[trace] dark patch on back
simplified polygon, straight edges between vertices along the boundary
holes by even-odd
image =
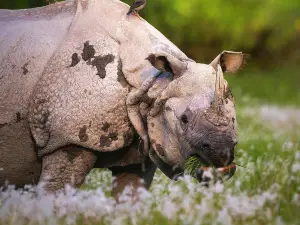
[[[107,65],[108,64],[114,61],[115,56],[114,56],[111,54],[110,54],[103,56],[95,56],[96,50],[95,52],[94,46],[89,44],[89,40],[84,43],[84,46],[82,54],[82,58],[85,62],[86,61],[87,65],[92,65],[90,66],[96,67],[97,71],[97,75],[102,79],[106,77],[106,69],[105,69]],[[72,64],[73,62],[73,56],[72,57]],[[74,55],[75,54],[77,53],[72,54]]]
[[[109,54],[105,56],[95,56],[93,60],[89,63],[87,64],[90,65],[95,66],[97,70],[97,74],[101,79],[105,78],[106,74],[106,69],[105,69],[107,65],[108,64],[112,62],[113,62],[115,57],[111,54]]]
[[[118,74],[117,81],[123,86],[121,87],[125,88],[129,85],[125,77],[125,76],[122,71],[122,62],[119,58],[117,69],[118,69],[117,76]]]
[[[27,67],[29,63],[28,62],[24,64],[21,68],[23,71],[24,76],[25,75],[29,72],[27,68],[25,67]]]
[[[86,133],[87,127],[85,124],[84,126],[80,128],[78,135],[79,138],[81,142],[86,142],[88,139],[88,135]]]
[[[164,150],[160,144],[155,144],[156,149],[158,152],[160,156],[164,156]]]
[[[103,135],[100,136],[100,147],[110,147],[113,141],[119,140],[118,139],[118,134],[115,132],[111,132],[113,133],[109,133],[107,136]]]
[[[20,112],[17,112],[16,115],[16,123],[20,122],[22,120]]]
[[[101,129],[102,131],[107,132],[108,132],[108,128],[110,127],[110,124],[106,122],[105,122],[102,128]]]
[[[89,60],[94,57],[95,54],[95,50],[92,44],[91,46],[89,43],[89,41],[86,41],[84,44],[84,46],[82,54],[82,59],[85,61]]]
[[[71,65],[68,67],[73,67],[77,65],[80,61],[80,58],[77,53],[73,53],[71,58],[72,60]]]

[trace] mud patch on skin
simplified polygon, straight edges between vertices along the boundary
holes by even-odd
[[[150,142],[152,146],[155,146],[155,148],[160,156],[164,156],[164,150],[160,144],[157,144],[155,140],[154,139],[150,139]]]
[[[4,124],[0,124],[0,129],[3,127],[10,125],[7,123],[2,123]]]
[[[106,135],[101,135],[100,138],[100,147],[110,147],[113,141],[119,140],[118,139],[118,134],[115,132],[111,132],[113,133],[109,133],[106,137]]]
[[[20,112],[17,112],[16,115],[16,123],[20,122],[22,120]]]
[[[108,64],[112,62],[113,62],[115,57],[111,54],[104,56],[95,56],[95,57],[91,62],[90,64],[89,62],[86,64],[90,65],[95,66],[97,70],[97,75],[102,79],[104,79],[106,76],[106,69],[105,69],[107,65]]]
[[[164,150],[160,144],[155,144],[155,147],[158,152],[160,156],[164,156]]]
[[[96,67],[97,71],[97,75],[102,79],[104,79],[106,76],[106,65],[114,61],[115,58],[116,57],[111,54],[106,55],[102,56],[95,56],[96,52],[94,48],[94,46],[89,44],[89,41],[84,42],[84,46],[83,51],[81,55],[83,60],[86,61],[87,65],[91,65],[92,67]],[[73,63],[73,55],[74,57],[75,64],[76,60],[79,62],[76,58],[75,52],[72,56],[72,62],[71,66]]]
[[[155,100],[155,99],[150,97],[146,94],[142,96],[141,101],[149,105],[151,105]]]
[[[80,58],[77,53],[73,53],[71,57],[72,61],[70,66],[68,67],[73,67],[77,65],[80,61]]]
[[[77,158],[82,152],[82,150],[78,149],[74,149],[70,150],[62,150],[67,153],[68,160],[73,163],[76,157]]]
[[[88,135],[86,133],[87,127],[85,124],[84,126],[80,128],[78,135],[78,136],[80,140],[80,142],[84,142],[88,141]]]
[[[25,75],[29,72],[27,68],[27,67],[29,63],[29,62],[25,63],[21,68],[23,71],[23,75]]]
[[[15,123],[18,123],[22,121],[23,120],[25,119],[21,117],[21,113],[19,112],[17,112],[16,115],[16,119],[15,120],[8,123],[4,123],[0,124],[0,129],[6,126],[9,126]]]
[[[123,136],[124,140],[124,145],[126,146],[132,143],[134,139],[134,136],[132,132],[128,131],[126,132],[125,132]]]
[[[94,58],[95,53],[96,53],[94,48],[92,44],[91,46],[89,43],[89,41],[86,41],[84,44],[84,46],[82,54],[82,58],[84,61],[91,60],[89,59]]]
[[[166,106],[165,109],[167,111],[172,111],[172,109],[168,106]]]
[[[123,88],[126,88],[128,85],[129,87],[129,85],[125,77],[125,76],[122,71],[122,62],[120,59],[118,62],[117,70],[118,70],[117,74],[118,78],[117,76],[117,81],[120,83]]]
[[[102,125],[104,126],[100,129],[103,130],[101,131],[108,132],[108,128],[110,127],[110,124],[106,122]]]

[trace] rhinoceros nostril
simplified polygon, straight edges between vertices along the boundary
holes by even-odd
[[[202,149],[209,149],[210,147],[211,146],[207,143],[204,143],[201,145]]]

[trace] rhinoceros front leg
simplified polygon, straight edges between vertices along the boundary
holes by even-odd
[[[144,188],[148,189],[149,188],[151,184],[157,167],[156,166],[152,161],[148,160],[146,164],[146,169],[144,172],[141,164],[130,165],[125,167],[115,167],[110,169],[114,178],[113,184],[112,195],[112,196],[118,200],[119,200],[120,195],[124,190],[125,186],[131,185],[133,189],[133,196],[132,196],[134,201],[138,199],[137,190],[139,188]]]
[[[84,149],[80,147],[74,145],[70,145],[59,149],[52,153],[43,157],[42,168],[42,173],[39,182],[45,182],[45,190],[51,193],[63,188],[66,184],[70,184],[71,186],[78,187],[84,182],[86,176],[90,171],[93,167],[97,159],[96,155],[92,152]]]

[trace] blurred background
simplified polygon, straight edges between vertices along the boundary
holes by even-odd
[[[297,72],[300,67],[300,0],[289,0],[285,1],[279,0],[232,0],[224,2],[223,0],[148,0],[147,5],[139,14],[160,31],[190,57],[198,62],[208,63],[223,50],[242,51],[251,55],[246,68],[236,77],[228,77],[237,98],[240,95],[263,99],[264,101],[274,103],[300,105],[300,77]],[[15,9],[38,7],[53,3],[57,0],[0,0],[0,8]],[[130,5],[133,0],[122,0]]]
[[[221,223],[236,224],[249,224],[249,217],[258,222],[252,224],[299,224],[300,200],[300,74],[300,0],[232,0],[228,1],[218,0],[147,0],[147,5],[139,14],[155,27],[191,58],[198,62],[209,63],[223,50],[240,51],[250,54],[250,59],[245,67],[235,75],[227,75],[226,79],[229,83],[235,98],[238,126],[238,143],[235,154],[235,161],[239,167],[234,177],[226,184],[225,193],[234,197],[227,202],[215,200],[218,209],[223,215]],[[216,218],[217,213],[210,215],[199,213],[199,209],[207,209],[205,204],[196,203],[192,206],[181,206],[179,211],[174,210],[174,206],[179,202],[185,205],[188,194],[180,194],[174,187],[173,192],[168,189],[170,182],[158,169],[150,191],[158,202],[174,198],[174,205],[165,205],[169,210],[174,211],[176,221],[172,223],[159,214],[161,208],[145,209],[146,216],[155,214],[156,222],[143,220],[142,224],[178,224],[179,218],[186,218],[183,223],[188,224],[190,220],[190,215],[203,216],[205,224],[215,224],[206,218]],[[82,188],[89,190],[101,187],[105,190],[111,190],[111,178],[103,170],[93,169]],[[55,0],[0,0],[0,8],[15,9],[38,7],[53,3]],[[233,205],[240,210],[240,214],[233,214],[230,221],[225,215],[223,210]],[[262,203],[270,193],[276,194],[273,202]],[[130,5],[133,0],[122,0]],[[188,184],[184,190],[191,190]],[[124,214],[117,211],[118,216]],[[202,199],[199,194],[196,199]],[[18,215],[17,212],[10,215]]]

